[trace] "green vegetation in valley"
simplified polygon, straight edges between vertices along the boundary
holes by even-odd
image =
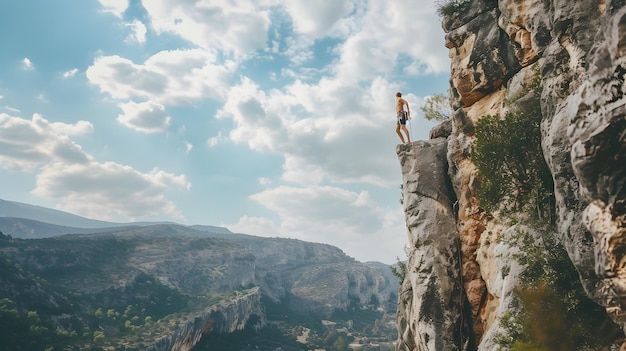
[[[254,264],[257,258],[237,242],[224,239],[188,237],[180,238],[140,234],[133,231],[125,234],[69,235],[63,237],[31,240],[15,239],[0,233],[0,345],[0,351],[122,350],[139,351],[180,329],[180,325],[195,319],[212,308],[227,304],[258,288],[252,285],[229,287],[233,281],[233,271],[238,274]],[[358,340],[365,345],[361,350],[385,350],[368,344],[368,340],[381,340],[390,344],[396,338],[395,327],[391,338],[382,331],[396,314],[374,311],[382,303],[372,296],[369,307],[354,308],[344,316],[355,322],[337,320],[335,324],[323,324],[319,315],[297,313],[291,310],[298,302],[284,301],[272,304],[268,298],[263,301],[270,324],[257,331],[258,318],[251,318],[246,329],[232,334],[209,333],[203,341],[210,349],[229,350],[244,350],[254,344],[254,350],[282,348],[286,350],[315,349],[344,350],[351,341]],[[332,255],[319,257],[323,267],[338,267],[334,260],[352,263],[352,259]],[[295,268],[306,276],[306,264],[294,259]],[[313,251],[305,249],[304,257],[314,263],[318,260]],[[315,284],[326,277],[318,274],[308,278]],[[200,265],[194,251],[200,249],[204,266]],[[395,312],[395,305],[388,301],[385,310]],[[310,330],[305,342],[298,341],[306,330]],[[264,283],[270,285],[279,283],[266,277]],[[165,284],[161,279],[172,278],[172,284]],[[218,281],[222,275],[231,280]],[[188,260],[179,262],[184,255],[188,255]],[[252,239],[243,237],[249,246]],[[186,284],[186,289],[175,287]],[[202,350],[202,344],[193,350]],[[287,241],[291,248],[295,242]]]
[[[133,273],[123,285],[101,288],[107,284],[112,285],[110,275],[124,276],[129,274],[124,263],[138,240],[121,240],[110,237],[86,238],[71,241],[67,237],[55,239],[15,240],[0,233],[0,246],[4,251],[0,252],[0,326],[3,335],[0,339],[0,351],[41,350],[51,351],[62,350],[98,350],[123,345],[126,350],[138,350],[172,330],[172,325],[177,325],[188,318],[191,313],[204,309],[233,297],[232,293],[214,293],[207,296],[189,296],[165,285],[150,275],[140,272]],[[81,289],[76,289],[76,282],[85,281]],[[10,259],[5,253],[12,253]]]
[[[303,350],[323,349],[331,351],[350,351],[350,343],[360,343],[360,351],[393,351],[393,342],[397,337],[397,330],[395,326],[395,315],[391,316],[375,309],[374,304],[366,308],[358,308],[355,301],[346,311],[336,311],[328,320],[322,321],[319,316],[294,312],[284,303],[276,303],[267,298],[262,299],[266,311],[268,326],[258,330],[247,326],[244,330],[229,334],[208,333],[204,335],[202,339],[192,350],[197,351],[210,350],[233,351],[250,351],[254,350],[269,351],[274,351],[278,349],[294,351]]]
[[[0,328],[2,335],[0,346],[0,350],[12,351],[27,350],[54,350],[61,346],[81,337],[83,329],[81,320],[75,317],[77,309],[70,301],[69,296],[61,289],[47,284],[0,255]],[[51,315],[68,316],[53,321]],[[19,293],[19,299],[13,294],[8,291]]]

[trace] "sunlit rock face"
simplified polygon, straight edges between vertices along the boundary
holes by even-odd
[[[497,350],[494,340],[503,311],[514,308],[510,295],[516,285],[519,273],[513,261],[504,272],[502,258],[520,249],[500,244],[494,245],[496,235],[522,230],[516,226],[502,227],[498,218],[488,220],[480,210],[476,195],[478,174],[471,160],[475,124],[483,115],[498,115],[516,107],[509,101],[518,100],[520,104],[539,98],[542,114],[542,149],[555,183],[557,235],[579,273],[583,286],[590,297],[605,308],[609,314],[623,329],[626,325],[626,274],[626,117],[625,79],[626,69],[626,1],[514,0],[473,0],[461,11],[442,20],[451,62],[450,95],[453,112],[450,133],[432,132],[431,137],[446,136],[445,144],[437,139],[398,146],[398,153],[404,180],[404,205],[407,218],[409,249],[407,275],[399,294],[399,350],[419,350],[464,349],[471,345],[479,350]],[[445,275],[458,261],[460,269],[443,279],[452,285],[438,301],[450,301],[448,313],[424,309],[422,303],[430,277],[416,275],[424,266],[425,252],[438,253],[439,244],[458,251],[451,260],[439,260],[440,254],[428,258],[437,268],[430,269]],[[455,229],[441,229],[442,221],[439,217],[425,215],[444,205],[434,203],[420,211],[415,210],[433,201],[431,188],[412,193],[411,179],[421,180],[434,164],[445,171],[448,193],[444,197],[455,202],[444,224],[453,219]],[[444,328],[457,330],[457,335],[449,337],[451,348],[441,348],[423,341],[426,335],[444,335]],[[445,147],[446,160],[422,156],[425,145]],[[529,87],[538,80],[542,89],[540,97],[529,94]],[[462,288],[463,299],[454,296],[458,287]],[[440,184],[427,184],[441,190]],[[456,239],[461,246],[453,246]]]

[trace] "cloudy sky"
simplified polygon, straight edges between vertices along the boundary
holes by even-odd
[[[400,195],[401,172],[395,150],[399,139],[395,133],[394,92],[402,91],[410,104],[413,118],[409,125],[413,139],[426,139],[434,124],[425,120],[419,108],[426,96],[447,91],[449,72],[448,54],[434,1],[386,0],[32,0],[0,2],[0,193],[2,199],[53,208],[96,219],[118,222],[157,221],[224,226],[232,231],[263,236],[277,236],[333,244],[357,260],[390,263],[406,258],[404,247],[407,241]]]

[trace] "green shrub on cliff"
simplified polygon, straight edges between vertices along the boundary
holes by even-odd
[[[443,17],[452,15],[460,11],[467,9],[471,1],[469,0],[441,0],[436,2],[436,7],[437,7],[436,11],[439,16]]]
[[[403,282],[407,272],[407,266],[406,261],[401,261],[397,256],[397,264],[390,266],[392,274],[398,278],[400,286],[402,283]]]
[[[541,145],[541,133],[540,129],[541,115],[540,107],[538,103],[516,112],[509,112],[502,118],[492,115],[483,116],[476,125],[475,133],[476,139],[472,156],[473,161],[477,167],[480,179],[480,185],[477,196],[482,206],[488,213],[498,209],[513,212],[526,212],[536,218],[549,218],[553,214],[554,201],[552,176],[543,156]]]
[[[522,231],[512,237],[504,239],[512,245],[520,248],[519,253],[512,255],[518,262],[526,267],[521,276],[521,283],[516,292],[522,310],[516,314],[508,313],[500,320],[500,326],[507,331],[496,336],[495,340],[501,346],[512,351],[537,350],[555,351],[576,350],[597,350],[607,346],[622,335],[617,325],[611,321],[604,309],[588,298],[579,280],[578,274],[562,245],[558,243],[553,234],[547,230],[539,236]]]

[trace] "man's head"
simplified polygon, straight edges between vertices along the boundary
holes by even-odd
[[[401,92],[397,92],[396,95],[396,97],[401,97],[402,95],[402,93]]]

